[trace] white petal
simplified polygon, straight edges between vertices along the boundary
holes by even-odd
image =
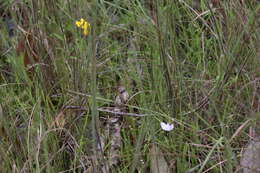
[[[162,122],[160,124],[162,129],[165,131],[172,131],[174,127],[174,125],[172,124],[170,124]]]

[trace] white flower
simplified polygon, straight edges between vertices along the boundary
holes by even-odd
[[[168,132],[173,130],[174,126],[173,124],[170,124],[162,122],[160,124],[161,128],[165,131],[169,131]]]

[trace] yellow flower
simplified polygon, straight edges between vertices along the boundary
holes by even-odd
[[[75,22],[75,24],[77,27],[82,29],[83,31],[83,35],[87,36],[89,34],[90,28],[90,23],[89,23],[85,20],[82,18],[80,20]]]
[[[84,19],[82,17],[80,20],[75,22],[75,23],[77,27],[82,27],[80,26],[84,23]]]

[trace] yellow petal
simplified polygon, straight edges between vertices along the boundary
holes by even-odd
[[[83,26],[82,24],[82,29],[87,30],[88,26],[89,25],[85,22]]]
[[[76,21],[75,24],[77,27],[80,27],[81,24],[80,21]]]
[[[82,25],[85,21],[82,17],[80,20],[81,24]]]
[[[83,33],[83,35],[87,36],[89,32],[87,31],[89,30],[84,30]]]

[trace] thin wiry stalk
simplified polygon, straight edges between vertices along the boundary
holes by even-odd
[[[97,67],[96,69],[97,61],[96,62],[97,55],[96,57],[97,51],[97,40],[96,30],[97,25],[96,25],[98,14],[98,1],[95,1],[92,7],[93,13],[93,20],[91,36],[91,44],[90,48],[91,66],[91,85],[92,103],[92,107],[91,105],[92,113],[92,132],[93,142],[92,146],[94,157],[94,164],[93,166],[94,172],[99,172],[100,168],[101,169],[100,165],[101,153],[100,149],[102,149],[101,146],[99,138],[99,128],[100,130],[99,121],[99,116],[97,108]]]

